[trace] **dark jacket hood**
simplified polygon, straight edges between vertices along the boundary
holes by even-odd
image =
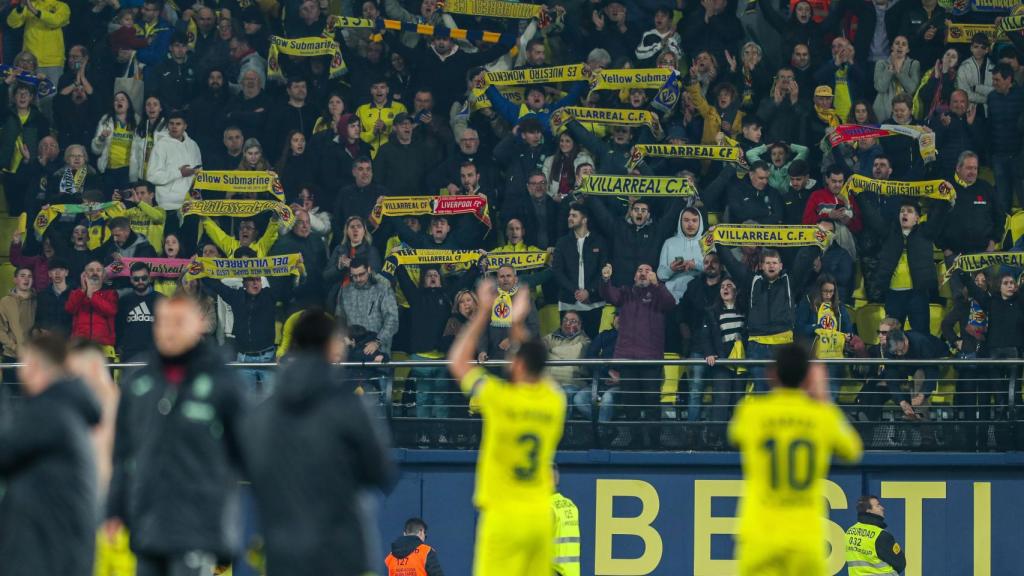
[[[292,356],[282,375],[278,380],[276,398],[286,410],[295,411],[302,411],[328,390],[330,381],[341,381],[337,378],[340,369],[327,363],[321,356],[308,353],[301,353]]]
[[[417,536],[409,535],[403,535],[391,543],[391,552],[394,557],[398,559],[404,558],[411,554],[415,549],[423,543]]]
[[[877,526],[884,529],[888,526],[887,525],[882,517],[878,515],[871,513],[862,513],[858,515],[858,522],[871,525]]]
[[[87,424],[94,426],[100,422],[101,414],[100,405],[91,391],[79,379],[70,378],[57,381],[53,384],[39,396],[40,400],[45,400],[67,405],[84,418]]]

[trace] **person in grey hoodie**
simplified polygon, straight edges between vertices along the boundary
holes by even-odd
[[[662,246],[657,273],[659,278],[672,295],[677,303],[683,297],[689,283],[703,271],[703,254],[700,243],[704,230],[702,215],[697,208],[690,207],[683,210],[678,220],[677,231],[674,236],[666,240]]]
[[[388,282],[373,271],[365,259],[357,258],[350,263],[350,276],[351,282],[335,291],[328,299],[327,310],[333,312],[336,318],[345,320],[349,326],[359,325],[377,334],[376,339],[364,346],[364,353],[371,354],[379,350],[390,354],[392,340],[398,328],[398,311],[394,292]]]

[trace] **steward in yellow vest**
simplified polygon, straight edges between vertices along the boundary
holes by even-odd
[[[904,551],[891,533],[885,530],[884,514],[885,510],[876,496],[862,496],[857,502],[858,522],[846,531],[846,562],[849,576],[897,576],[903,572],[906,566]]]
[[[579,515],[577,507],[571,500],[556,491],[552,496],[552,507],[554,516],[555,528],[553,570],[556,575],[565,576],[580,576],[580,544]],[[554,469],[555,484],[557,488],[559,477],[557,465]]]

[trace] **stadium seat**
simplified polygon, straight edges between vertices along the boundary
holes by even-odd
[[[615,309],[615,306],[606,305],[602,311],[601,321],[599,327],[599,332],[603,332],[612,328]]]
[[[560,326],[560,316],[557,304],[549,304],[541,308],[538,312],[538,317],[541,335],[546,335],[558,330]]]
[[[8,262],[0,263],[0,294],[4,295],[9,294],[14,285],[14,279],[15,267]]]
[[[878,338],[877,331],[880,321],[885,318],[884,305],[871,303],[857,309],[855,320],[858,334],[866,345],[874,345],[878,344]]]
[[[932,405],[953,405],[956,388],[956,381],[957,375],[953,367],[943,367],[936,389],[931,398]]]
[[[1024,237],[1024,210],[1019,210],[1013,214],[1008,216],[1005,225],[1006,234],[1009,235],[1011,245],[1016,242],[1022,237]]]
[[[683,367],[678,365],[664,367],[664,381],[661,387],[661,398],[660,400],[662,404],[674,404],[679,388],[679,382],[682,376],[683,371]],[[663,355],[665,360],[676,360],[680,359],[679,354],[667,352]]]
[[[721,220],[721,214],[717,212],[707,212],[707,218],[709,226],[713,226],[718,224]]]

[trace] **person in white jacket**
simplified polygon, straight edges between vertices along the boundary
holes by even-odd
[[[198,145],[187,134],[187,123],[185,118],[180,112],[174,112],[168,116],[166,135],[159,136],[155,142],[146,173],[146,180],[156,185],[156,199],[159,206],[168,212],[180,209],[190,189],[195,172],[201,167],[202,159]]]
[[[967,93],[969,102],[981,106],[983,110],[988,111],[986,106],[988,94],[993,91],[992,74],[994,64],[988,56],[989,52],[989,39],[983,32],[973,36],[970,48],[971,56],[963,61],[957,71],[956,88],[963,90]]]
[[[703,271],[703,255],[700,243],[704,230],[702,215],[697,208],[689,207],[681,211],[676,235],[666,240],[662,247],[657,273],[660,280],[664,282],[666,288],[670,291],[677,302],[682,298],[689,283]]]

